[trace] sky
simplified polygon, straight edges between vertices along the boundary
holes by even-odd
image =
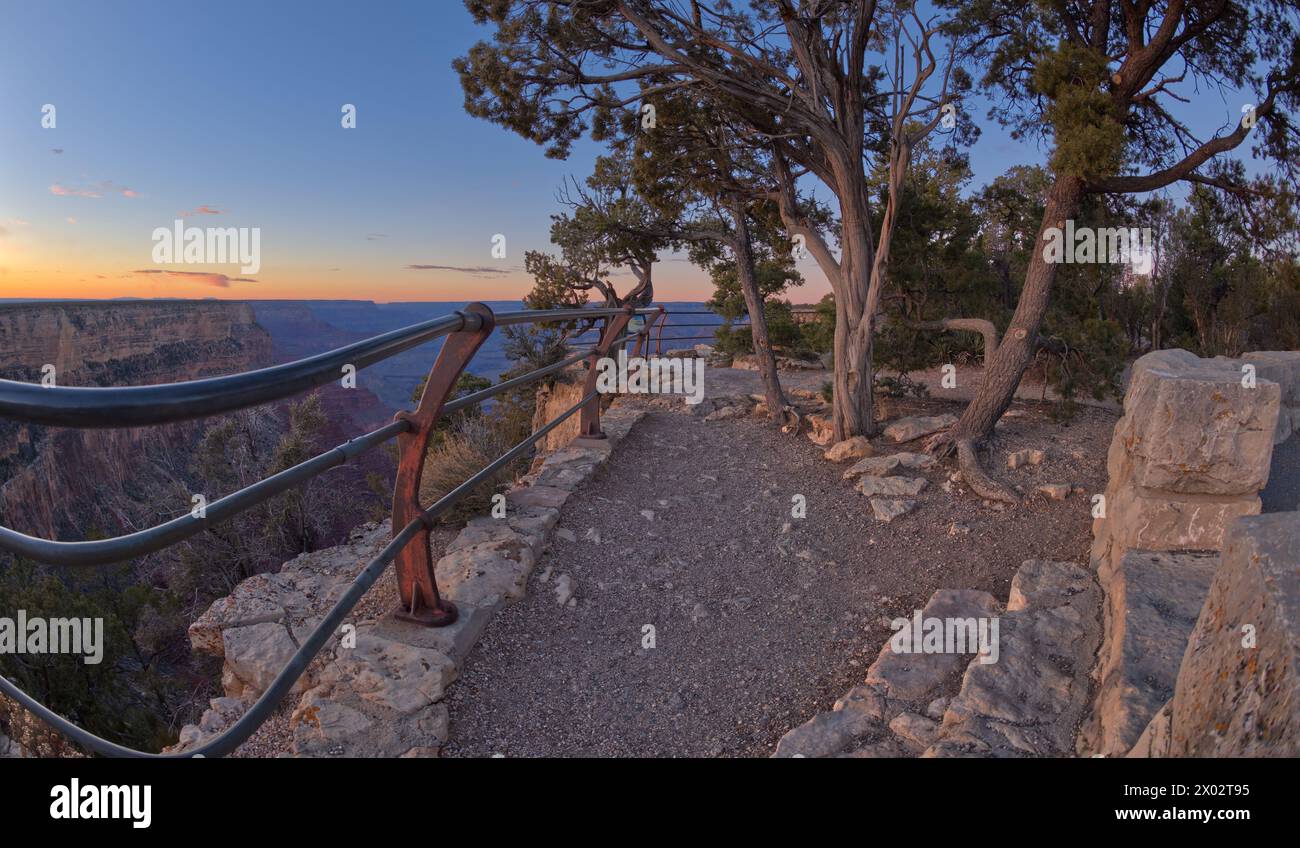
[[[240,2],[193,4],[131,0],[112,2],[0,2],[0,298],[212,297],[424,301],[520,298],[532,285],[522,266],[526,250],[548,250],[550,217],[561,210],[555,192],[567,176],[585,177],[599,148],[584,140],[564,162],[545,159],[542,149],[504,129],[466,114],[452,60],[491,32],[477,27],[459,2]],[[154,233],[180,219],[185,227],[258,228],[261,267],[156,261]],[[983,136],[970,152],[978,186],[1015,163],[1040,162],[1041,151],[1023,146],[986,119],[980,107]],[[708,278],[679,257],[666,257],[656,271],[657,299],[701,301],[712,294]],[[799,264],[807,283],[789,295],[796,302],[814,302],[830,289],[811,259]],[[1226,102],[1205,113],[1212,129],[1231,111]],[[356,106],[356,127],[341,127],[344,104]],[[54,127],[44,127],[46,104],[54,106]],[[497,235],[504,236],[504,257],[492,253]]]

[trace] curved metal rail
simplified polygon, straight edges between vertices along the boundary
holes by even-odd
[[[635,336],[639,350],[663,308],[578,309],[493,313],[485,305],[472,304],[464,310],[291,363],[237,375],[154,386],[115,388],[51,388],[0,379],[0,415],[28,423],[83,427],[122,427],[167,423],[218,414],[281,399],[339,378],[346,364],[359,369],[433,339],[450,335],[432,368],[417,411],[399,414],[396,421],[207,505],[201,517],[190,514],[137,533],[92,542],[61,542],[34,538],[0,526],[0,549],[37,561],[70,566],[91,566],[120,561],[164,549],[395,438],[403,448],[394,495],[394,536],[382,552],[363,569],[249,711],[219,736],[184,754],[156,754],[125,747],[88,732],[44,706],[1,675],[0,691],[86,749],[101,755],[131,757],[181,757],[220,756],[232,752],[266,720],[350,612],[391,563],[396,562],[403,614],[435,627],[456,620],[455,606],[439,598],[429,559],[428,536],[436,518],[573,414],[582,412],[582,434],[600,439],[598,392],[594,391],[595,361]],[[590,365],[583,399],[536,431],[425,509],[416,500],[431,429],[441,417],[557,372],[585,358]],[[474,353],[497,325],[605,319],[599,342],[562,360],[452,401],[447,399]],[[655,316],[635,333],[623,332],[629,320],[634,316]]]

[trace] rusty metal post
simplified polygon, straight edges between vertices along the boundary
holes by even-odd
[[[629,307],[626,312],[609,318],[596,348],[587,359],[588,368],[583,390],[584,397],[596,391],[596,384],[598,373],[598,363],[600,359],[609,355],[613,342],[622,335],[633,314],[633,310]],[[601,397],[597,393],[580,411],[580,428],[577,440],[602,440],[607,438],[601,429],[600,420]]]
[[[632,358],[638,358],[642,356],[644,347],[644,355],[649,355],[650,340],[650,336],[654,328],[655,323],[663,316],[663,309],[661,306],[658,311],[649,317],[644,328],[637,336],[636,343],[632,354]]]
[[[469,362],[494,329],[495,322],[492,310],[480,303],[471,303],[462,311],[468,316],[478,316],[478,328],[458,331],[447,337],[432,368],[415,412],[400,411],[395,418],[411,423],[411,429],[398,436],[399,462],[395,484],[392,517],[392,532],[395,537],[412,521],[422,516],[419,495],[422,474],[431,437],[445,404]],[[394,561],[401,606],[395,613],[396,617],[428,626],[445,626],[454,622],[459,614],[454,604],[441,598],[437,588],[429,541],[429,527],[425,526],[397,555]]]

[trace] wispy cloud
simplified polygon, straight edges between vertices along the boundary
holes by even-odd
[[[139,197],[139,193],[127,187],[118,185],[110,181],[100,181],[102,182],[84,186],[68,186],[58,183],[52,184],[49,188],[50,193],[56,196],[91,198],[100,198],[106,194],[118,194],[129,199]]]
[[[233,277],[218,273],[204,272],[178,271],[166,269],[142,269],[133,271],[134,274],[149,275],[163,275],[173,279],[221,288],[229,288],[232,283],[257,282],[255,278]]]
[[[406,266],[406,270],[442,270],[473,275],[490,276],[503,276],[518,270],[518,268],[505,268],[490,266],[458,266],[431,264],[411,264]]]
[[[60,148],[52,148],[51,151],[54,154],[58,155],[64,153],[64,149]]]
[[[177,215],[182,218],[189,217],[195,215],[216,215],[223,214],[223,210],[215,209],[207,205],[202,205],[193,210],[178,212]]]
[[[29,225],[28,220],[16,219],[9,219],[4,221],[0,221],[0,238],[7,236],[12,232],[12,228],[25,227]]]
[[[388,234],[382,233],[371,233],[366,235],[366,240],[372,240],[370,241],[386,238]]]

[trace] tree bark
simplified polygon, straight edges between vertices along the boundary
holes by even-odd
[[[775,356],[767,329],[763,299],[759,289],[745,204],[736,198],[729,207],[734,223],[734,235],[732,249],[737,268],[738,279],[749,314],[753,348],[759,372],[762,379],[769,417],[773,423],[780,425],[784,423],[784,410],[786,403],[779,382]]]
[[[856,161],[851,157],[838,157],[833,165],[833,185],[841,210],[840,256],[837,260],[823,237],[797,210],[794,182],[780,152],[773,156],[779,188],[774,194],[783,223],[792,235],[803,235],[811,253],[831,285],[836,307],[832,412],[834,440],[841,441],[855,435],[874,436],[876,431],[872,390],[872,355],[875,295],[872,291],[873,275],[873,247],[870,240],[870,206],[858,149]]]
[[[1031,256],[1024,287],[1009,326],[995,352],[986,358],[982,384],[949,435],[951,441],[969,440],[978,445],[990,436],[996,423],[1009,406],[1023,375],[1032,362],[1038,343],[1038,336],[1047,308],[1057,265],[1046,261],[1043,254],[1044,234],[1051,226],[1064,229],[1066,221],[1077,212],[1083,193],[1083,184],[1077,177],[1058,177],[1049,195],[1034,250]]]
[[[835,441],[841,441],[855,435],[875,436],[872,358],[874,317],[873,266],[873,247],[870,240],[870,209],[861,168],[843,162],[836,170],[841,212],[841,254],[839,259],[834,364],[833,428]]]

